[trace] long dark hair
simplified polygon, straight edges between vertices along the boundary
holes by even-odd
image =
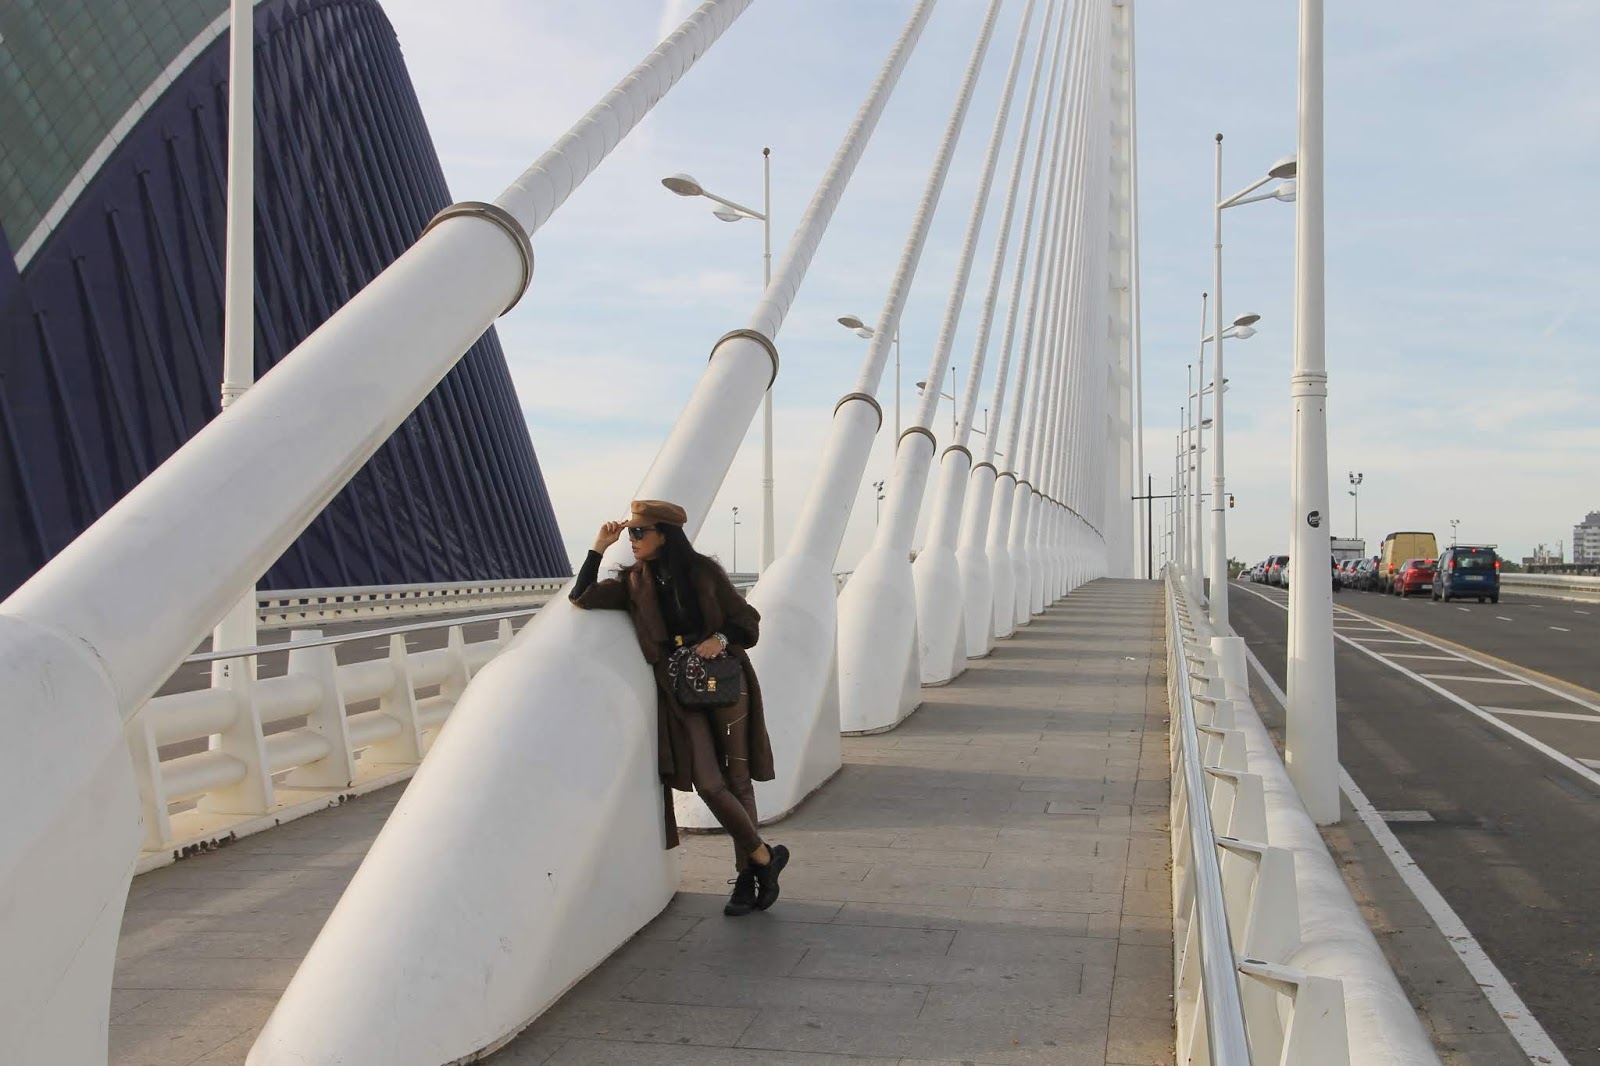
[[[711,559],[695,549],[681,526],[668,523],[659,523],[656,528],[665,539],[657,559],[651,561],[653,565],[662,569],[676,587],[684,589],[690,588],[691,575],[695,566],[700,563],[714,563]]]
[[[692,578],[693,569],[700,564],[720,565],[694,548],[681,526],[662,522],[655,527],[663,536],[664,542],[656,558],[648,561],[668,576],[670,590],[681,617],[703,624],[702,614]]]

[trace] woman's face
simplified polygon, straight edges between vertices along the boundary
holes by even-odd
[[[630,528],[628,534],[635,561],[647,561],[656,557],[660,552],[665,540],[663,534],[651,523],[637,515],[631,515],[629,522]],[[643,528],[643,535],[637,539],[634,538],[634,531]]]

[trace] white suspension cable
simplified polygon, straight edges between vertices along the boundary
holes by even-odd
[[[1036,0],[1028,0],[1020,24],[985,156],[944,318],[938,335],[916,424],[931,426],[934,411],[940,398],[937,383],[942,381],[964,304],[983,221],[1022,63]],[[982,377],[985,352],[981,348],[974,353],[966,388],[961,394],[960,404],[953,444],[964,446],[968,439],[978,384]]]

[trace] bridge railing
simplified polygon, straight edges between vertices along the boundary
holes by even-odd
[[[1600,577],[1569,574],[1539,573],[1512,573],[1501,575],[1501,584],[1508,589],[1529,595],[1586,602],[1600,602]]]
[[[257,593],[258,629],[280,629],[308,623],[353,621],[387,617],[411,617],[541,605],[566,585],[569,578],[534,578],[481,582],[455,582],[316,589],[266,590]]]
[[[233,673],[254,679],[243,685],[172,693],[152,698],[125,728],[141,801],[144,835],[137,872],[145,872],[184,857],[342,803],[349,798],[402,781],[413,774],[471,678],[511,643],[516,621],[531,617],[571,579],[537,580],[266,592],[258,597],[263,612],[280,619],[276,627],[314,620],[349,622],[388,616],[451,612],[508,601],[531,605],[508,611],[431,621],[326,637],[317,629],[291,630],[289,642],[198,653],[184,662],[193,665],[288,653],[287,673],[265,679],[244,668]],[[269,781],[268,803],[242,804],[229,792],[254,770]],[[212,739],[241,725],[262,740],[254,749],[222,751]],[[338,661],[342,647],[387,639],[385,653],[358,661]],[[446,629],[445,646],[412,651],[409,636]],[[469,641],[466,629],[494,624],[495,636]],[[754,575],[734,575],[734,586],[744,593],[755,583]],[[842,589],[850,574],[839,573],[834,582]]]
[[[1202,610],[1192,610],[1182,583],[1171,569],[1167,578],[1169,686],[1172,707],[1175,977],[1179,1061],[1248,1066],[1438,1066],[1438,1057],[1287,775],[1283,762],[1250,699],[1243,641],[1235,635],[1215,636]],[[1248,1057],[1226,1057],[1212,1040],[1214,1008],[1205,1009],[1219,988],[1235,983],[1247,1037]],[[1229,979],[1216,972],[1225,967],[1208,955],[1219,935],[1201,924],[1211,861],[1215,859],[1226,922],[1224,957],[1235,972]]]

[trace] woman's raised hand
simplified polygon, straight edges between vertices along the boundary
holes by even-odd
[[[613,521],[607,521],[602,524],[594,542],[593,550],[603,554],[617,539],[626,526],[625,522]]]

